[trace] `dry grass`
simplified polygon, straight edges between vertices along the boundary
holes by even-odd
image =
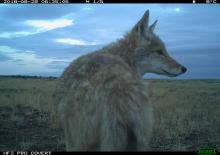
[[[151,99],[155,110],[155,126],[151,143],[152,151],[195,151],[200,148],[204,147],[220,149],[220,80],[184,80],[178,81],[156,80],[146,80],[152,83]],[[56,84],[56,80],[48,79],[9,78],[1,77],[0,80],[0,151],[10,150],[49,151],[60,151],[64,150],[64,145],[63,140],[60,135],[60,130],[57,124],[57,118],[55,110],[54,96],[54,92]]]
[[[177,81],[159,80],[152,80],[152,102],[154,106],[155,112],[155,126],[154,133],[151,144],[152,150],[169,151],[177,150],[182,151],[194,151],[200,148],[213,148],[220,149],[220,80],[181,80]]]
[[[12,108],[15,113],[17,111],[16,107],[23,106],[27,106],[32,108],[41,112],[45,112],[49,113],[50,110],[50,116],[51,120],[55,121],[54,116],[55,118],[54,108],[55,110],[54,99],[54,92],[56,84],[54,83],[57,81],[50,79],[42,79],[38,78],[34,79],[28,78],[0,78],[0,106]]]
[[[59,135],[60,132],[58,128],[57,123],[56,111],[54,101],[54,92],[56,84],[56,80],[49,79],[17,78],[11,78],[1,77],[0,80],[0,151],[11,150],[17,151],[20,150],[42,150],[46,151],[53,150],[63,150],[64,145]]]

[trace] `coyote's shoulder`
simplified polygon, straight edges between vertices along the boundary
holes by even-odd
[[[105,49],[99,51],[83,56],[72,62],[61,77],[59,81],[62,83],[63,87],[63,93],[60,92],[59,95],[66,94],[66,93],[70,88],[72,83],[75,82],[82,82],[84,81],[89,82],[94,86],[98,86],[102,87],[111,84],[112,80],[113,80],[118,83],[122,82],[126,82],[130,83],[133,82],[137,83],[140,82],[140,78],[138,76],[133,70],[124,60],[119,57],[107,53]]]

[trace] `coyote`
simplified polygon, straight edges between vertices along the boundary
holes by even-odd
[[[101,49],[78,58],[69,65],[59,79],[57,87],[58,113],[60,118],[60,122],[64,132],[66,147],[66,151],[140,151],[149,150],[148,144],[150,139],[153,125],[153,109],[148,97],[148,86],[143,83],[142,76],[148,72],[174,77],[186,72],[186,68],[181,65],[171,58],[168,53],[164,44],[157,35],[153,33],[157,20],[150,26],[148,26],[149,10],[147,10],[135,26],[121,39]]]

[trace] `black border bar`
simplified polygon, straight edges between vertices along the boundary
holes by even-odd
[[[8,4],[67,4],[71,3],[72,4],[76,3],[87,4],[102,4],[119,3],[133,4],[144,3],[161,3],[159,4],[168,3],[180,3],[197,4],[201,3],[206,4],[212,4],[219,3],[220,1],[220,0],[0,0],[1,3]]]
[[[156,154],[169,154],[174,155],[178,154],[182,155],[180,154],[184,154],[199,155],[195,152],[178,152],[180,151],[174,152],[167,151],[165,152],[125,152],[121,151],[123,152],[118,151],[120,152],[115,151],[111,152],[100,152],[92,151],[94,152],[89,151],[83,152],[58,152],[42,151],[30,151],[32,152],[28,151],[29,152],[25,151],[6,151],[4,152],[0,152],[0,155],[54,155],[65,154],[82,153],[127,153],[125,154],[130,153],[142,153],[147,154],[145,153]],[[210,155],[212,155],[211,153]]]
[[[78,0],[79,1],[83,3],[89,2],[91,4],[95,4],[96,2],[96,4],[100,3],[98,4],[105,3],[193,3],[193,0]],[[206,3],[206,0],[194,0],[197,3]],[[73,2],[77,2],[77,0],[69,0],[69,1]],[[220,1],[220,0],[217,0],[219,1]]]
[[[115,152],[117,151],[111,152],[98,152],[94,151],[90,152],[92,151],[80,152],[59,152],[43,151],[16,151],[18,152],[14,151],[8,151],[0,152],[0,155],[55,155],[64,154],[81,153],[127,153],[125,154],[130,153],[142,153],[147,154],[145,153],[156,154],[172,154],[170,155],[175,154],[173,155],[180,154],[180,155],[183,154],[200,155],[220,155],[220,153],[219,152],[215,150],[215,152],[210,152],[206,153],[208,152],[198,151],[193,152],[183,151],[184,152],[178,151],[167,151],[163,152],[159,151],[141,152]]]

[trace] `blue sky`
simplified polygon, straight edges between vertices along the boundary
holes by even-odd
[[[12,5],[0,4],[0,75],[27,75],[50,76],[59,76],[64,70],[70,62],[80,56],[100,48],[120,38],[133,27],[147,9],[150,9],[150,24],[158,20],[157,26],[155,32],[164,42],[170,55],[183,65],[187,67],[188,71],[177,78],[183,79],[220,78],[220,5],[192,4],[102,4],[98,5],[90,4],[40,5],[42,4],[28,5]],[[163,78],[165,77],[153,74],[145,74],[146,78]]]

